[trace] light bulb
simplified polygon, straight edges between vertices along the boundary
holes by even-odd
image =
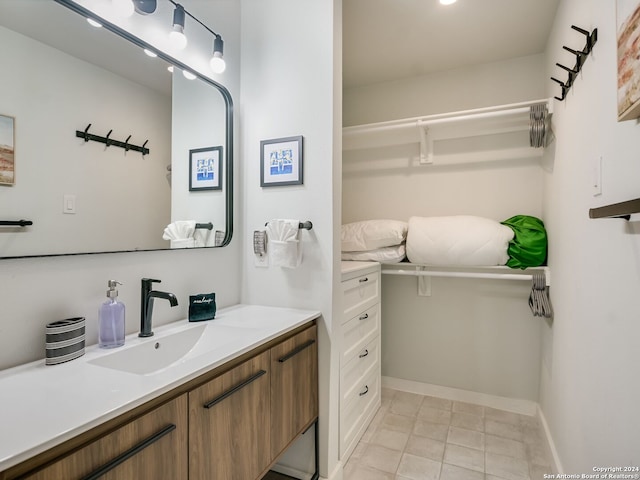
[[[183,70],[183,75],[186,79],[191,80],[193,80],[197,78],[196,75],[195,75],[190,72]]]
[[[102,24],[101,24],[95,20],[91,18],[87,18],[87,22],[92,26],[98,28],[102,27]]]
[[[167,70],[171,73],[173,73],[174,69],[174,66],[173,65],[169,65],[167,68]]]
[[[170,32],[169,37],[174,47],[181,50],[185,48],[187,44],[187,38],[182,31],[182,27],[178,25],[175,25],[173,30]]]
[[[224,59],[220,53],[216,51],[210,61],[210,66],[211,68],[214,73],[222,73],[225,71],[226,67],[226,63]]]
[[[117,15],[121,17],[129,17],[133,15],[134,11],[134,6],[132,0],[112,0],[112,4]]]
[[[439,0],[442,5],[450,5],[456,2],[458,0]]]

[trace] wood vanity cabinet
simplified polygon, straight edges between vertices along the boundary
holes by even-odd
[[[271,348],[271,458],[277,458],[301,432],[303,432],[314,422],[318,415],[317,327],[314,326]]]
[[[271,453],[269,447],[270,424],[269,419],[269,400],[270,384],[269,380],[270,356],[268,351],[255,357],[189,393],[189,480],[230,479],[256,479],[271,464]]]
[[[315,323],[309,323],[281,336],[162,395],[139,407],[78,436],[0,474],[0,480],[26,479],[31,480],[235,480],[256,480],[262,478],[291,443],[318,419],[318,400],[317,328]]]
[[[125,479],[148,480],[174,480],[187,478],[187,396],[184,394],[108,434],[37,472],[22,478],[30,480],[53,480],[84,479],[119,480]]]

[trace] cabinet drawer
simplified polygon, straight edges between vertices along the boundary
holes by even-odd
[[[379,337],[375,337],[372,341],[359,351],[341,370],[340,391],[342,404],[348,403],[350,399],[358,395],[361,387],[366,378],[370,376],[373,371],[379,371],[380,367],[380,360]]]
[[[374,338],[379,336],[380,326],[379,309],[379,305],[376,304],[348,321],[342,325],[341,348],[341,366],[345,365]]]
[[[360,438],[366,428],[366,422],[380,405],[380,379],[379,372],[376,370],[362,383],[360,388],[351,402],[347,402],[340,414],[340,440],[341,438],[340,451],[341,457],[344,457],[345,453],[351,450],[353,446]]]
[[[230,479],[253,479],[258,477],[268,466],[271,461],[270,450],[270,373],[270,352],[268,351],[250,359],[189,393],[189,480]]]
[[[378,272],[367,274],[348,280],[342,282],[343,302],[343,322],[347,321],[359,313],[363,311],[379,301],[379,294],[380,288]]]
[[[134,479],[146,479],[150,480],[187,478],[187,396],[183,395],[174,400],[125,425],[35,473],[21,478],[35,480],[99,478],[103,480]]]

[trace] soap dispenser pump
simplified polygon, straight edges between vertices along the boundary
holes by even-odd
[[[106,293],[108,299],[99,307],[99,330],[98,335],[99,347],[104,348],[114,348],[124,345],[125,341],[125,306],[122,302],[118,301],[118,292],[116,289],[117,285],[123,285],[115,280],[109,280],[108,285],[109,289]]]

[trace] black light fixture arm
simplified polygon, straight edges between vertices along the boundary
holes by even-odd
[[[172,4],[177,7],[181,7],[185,13],[187,15],[202,26],[203,27],[217,38],[222,38],[221,35],[215,32],[184,8],[185,7],[173,0],[167,0]]]

